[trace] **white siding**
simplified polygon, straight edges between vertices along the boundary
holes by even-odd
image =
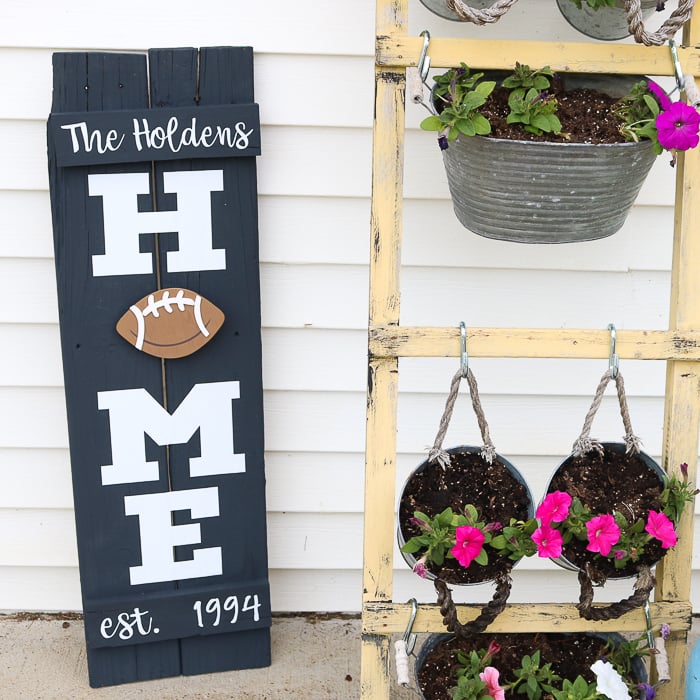
[[[44,126],[51,104],[51,52],[58,50],[142,51],[152,46],[252,45],[255,50],[256,91],[263,124],[263,156],[258,159],[269,542],[273,610],[360,610],[370,192],[373,97],[374,1],[359,0],[347,5],[309,0],[261,2],[207,0],[188,6],[126,0],[106,11],[85,0],[69,2],[3,0],[0,11],[0,277],[0,610],[79,610],[80,600],[58,329]],[[422,108],[408,106],[401,321],[406,324],[571,327],[663,328],[667,325],[674,171],[660,158],[623,230],[607,240],[569,246],[519,246],[484,239],[465,231],[452,215],[445,176],[433,136],[419,131]],[[605,361],[473,360],[495,445],[525,472],[535,499],[577,435]],[[397,487],[420,460],[435,434],[455,360],[401,360]],[[411,33],[428,27],[434,35],[581,39],[559,16],[552,0],[525,0],[497,25],[481,29],[439,20],[415,0],[411,0]],[[664,363],[623,361],[633,423],[651,455],[661,452]],[[515,570],[514,601],[573,600],[577,594],[571,576],[546,562],[528,561]],[[433,598],[432,588],[409,573],[396,552],[395,599]],[[476,425],[462,396],[446,444],[477,441]],[[600,437],[617,440],[622,431],[613,396],[606,398],[593,430]],[[460,600],[479,600],[488,594],[478,587],[456,593]]]

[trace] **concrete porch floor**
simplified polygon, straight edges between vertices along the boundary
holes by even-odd
[[[349,700],[359,697],[360,671],[360,620],[353,616],[303,615],[274,617],[272,628],[272,665],[268,668],[164,679],[91,690],[88,683],[82,621],[76,616],[44,615],[0,615],[0,700],[81,700],[85,698],[104,699],[180,700],[201,699],[270,700]],[[393,700],[414,700],[418,697],[414,691],[394,687]],[[695,619],[689,642],[693,643],[700,635],[700,620]]]

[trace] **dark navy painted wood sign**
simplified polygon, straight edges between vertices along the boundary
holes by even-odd
[[[48,127],[49,166],[64,375],[90,685],[95,687],[168,676],[265,666],[270,664],[270,603],[267,565],[256,172],[255,158],[260,152],[260,123],[253,95],[253,49],[225,48],[151,50],[149,54],[55,53],[53,105]]]

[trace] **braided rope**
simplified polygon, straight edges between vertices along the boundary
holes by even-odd
[[[497,22],[518,0],[497,0],[488,8],[481,10],[473,8],[467,4],[464,0],[446,0],[447,7],[458,15],[462,20],[471,22],[477,25],[483,25]]]
[[[593,607],[593,583],[590,572],[586,568],[579,571],[578,578],[581,589],[579,602],[576,606],[581,617],[588,620],[607,620],[616,619],[630,611],[643,606],[647,602],[656,582],[648,566],[640,566],[638,570],[638,577],[634,585],[634,593],[622,601],[601,607]],[[604,579],[596,582],[600,584],[604,583]]]
[[[660,46],[673,37],[691,17],[695,0],[680,0],[678,6],[664,22],[662,26],[655,32],[650,33],[645,30],[641,6],[641,0],[624,0],[629,30],[636,42],[649,46]]]
[[[502,573],[496,579],[496,591],[491,601],[483,607],[477,618],[470,622],[463,624],[459,622],[456,608],[451,595],[451,591],[445,582],[438,578],[433,582],[438,595],[437,600],[446,629],[461,638],[465,638],[482,633],[496,618],[505,608],[511,589],[511,579],[508,573]]]
[[[603,448],[599,440],[589,437],[593,421],[602,401],[605,390],[609,382],[613,377],[613,372],[610,368],[603,375],[598,386],[594,399],[584,421],[581,433],[573,445],[572,452],[573,456],[580,456],[594,450],[602,456]],[[641,440],[633,433],[622,375],[618,371],[615,381],[621,414],[625,430],[624,441],[627,447],[627,453],[638,453],[641,449]]]
[[[441,447],[447,432],[458,394],[460,382],[463,377],[461,368],[452,378],[450,389],[443,414],[440,421],[438,431],[433,446],[429,452],[428,458],[430,462],[438,462],[443,469],[450,465],[449,454]],[[480,454],[490,465],[496,456],[496,450],[491,440],[488,426],[480,400],[477,383],[471,369],[467,369],[467,380],[470,392],[472,406],[476,416],[483,442],[483,446]]]

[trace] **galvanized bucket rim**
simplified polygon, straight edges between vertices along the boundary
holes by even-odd
[[[456,139],[464,143],[471,139],[479,139],[489,141],[494,143],[515,144],[526,146],[529,148],[537,147],[548,148],[554,147],[571,149],[572,148],[607,148],[611,149],[620,148],[654,148],[651,140],[645,139],[637,142],[631,141],[611,143],[590,143],[558,141],[541,141],[499,138],[486,135],[478,135],[474,136],[460,136]]]
[[[659,477],[662,484],[664,479],[668,476],[667,472],[647,453],[640,450],[638,454],[646,466]],[[563,555],[557,558],[551,558],[549,559],[563,569],[574,572],[578,572],[582,569]],[[562,459],[553,471],[547,484],[542,498],[538,507],[549,493],[549,487],[558,470],[573,456],[570,454]],[[616,452],[626,452],[627,447],[624,443],[616,442],[600,442],[603,447]],[[623,580],[634,578],[636,574],[624,576],[609,576],[608,578],[616,580]]]
[[[534,501],[527,482],[519,471],[508,459],[497,453],[496,457],[508,470],[513,477],[525,487],[528,500],[528,519],[533,518],[535,512]],[[415,475],[434,463],[427,459],[409,473],[400,491],[396,512],[399,513],[401,501],[407,485]],[[406,541],[399,525],[397,522],[397,542],[399,546],[399,550],[404,560],[412,570],[417,560],[413,554],[400,551]],[[483,447],[462,445],[445,450],[449,455],[458,452],[466,452],[470,454],[479,454]],[[482,581],[468,582],[449,582],[454,585],[467,586],[480,585],[491,581],[494,579],[486,579]],[[428,570],[425,577],[429,580],[434,580],[438,577]],[[514,562],[514,567],[520,562],[522,558]]]

